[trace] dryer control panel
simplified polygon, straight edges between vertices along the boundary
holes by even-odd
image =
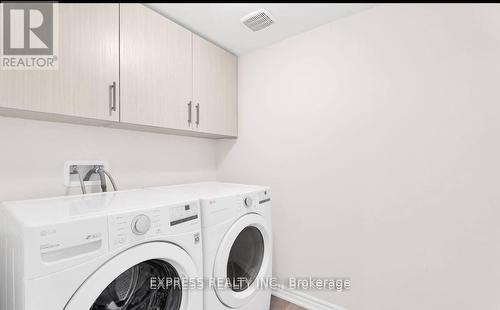
[[[265,204],[271,201],[270,189],[269,191],[269,189],[265,189],[267,190],[259,191],[258,196],[259,204]]]

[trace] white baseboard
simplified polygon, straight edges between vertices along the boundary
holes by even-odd
[[[287,289],[282,287],[283,288],[276,289],[271,292],[274,296],[292,303],[298,306],[305,308],[309,310],[348,310],[344,308],[327,302],[326,302],[314,297],[299,291]]]

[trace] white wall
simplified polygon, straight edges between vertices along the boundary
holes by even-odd
[[[273,192],[275,251],[274,269],[277,276],[351,277],[353,289],[348,293],[312,292],[314,296],[351,309],[399,310],[404,309],[500,309],[500,303],[500,26],[500,6],[442,5],[400,5],[375,8],[332,23],[241,57],[239,65],[239,140],[220,142],[218,158],[218,180],[271,185]]]
[[[0,141],[2,147],[0,151],[0,201],[46,197],[81,193],[79,187],[68,190],[63,185],[63,167],[66,160],[107,160],[120,189],[127,189],[153,185],[169,184],[205,180],[215,180],[216,171],[215,144],[213,140],[98,127],[46,122],[0,117]]]

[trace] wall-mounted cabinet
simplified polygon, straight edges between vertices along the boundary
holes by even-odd
[[[213,133],[230,136],[237,136],[237,57],[231,54],[208,41],[196,35],[193,35],[193,102],[195,105],[197,130],[204,132]]]
[[[0,71],[0,113],[4,115],[89,124],[95,124],[132,129],[216,138],[237,136],[237,57],[140,4],[59,4],[59,69],[52,71]]]
[[[122,4],[120,8],[120,24],[121,98],[121,122],[135,124],[177,129],[189,129],[188,122],[188,105],[192,100],[192,33],[140,4]]]
[[[25,70],[21,71],[7,70],[0,70],[0,104],[3,114],[23,116],[23,112],[30,116],[38,112],[47,118],[54,118],[58,116],[70,116],[100,121],[119,121],[119,101],[117,89],[119,85],[119,4],[60,4],[59,9],[59,35],[58,70]]]

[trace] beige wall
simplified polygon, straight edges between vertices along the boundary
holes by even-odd
[[[2,166],[0,170],[0,201],[46,197],[81,193],[78,187],[67,190],[63,183],[63,167],[66,160],[107,160],[110,164],[112,174],[116,179],[121,190],[145,186],[209,180],[215,180],[215,142],[212,140],[106,128],[46,122],[0,117],[0,162]]]
[[[239,140],[220,142],[218,158],[218,180],[271,185],[273,192],[275,251],[274,269],[277,276],[347,276],[352,278],[352,291],[346,294],[313,292],[316,297],[352,309],[408,310],[415,309],[500,309],[500,6],[483,5],[423,6],[398,5],[375,8],[335,22],[241,57],[239,67]]]

